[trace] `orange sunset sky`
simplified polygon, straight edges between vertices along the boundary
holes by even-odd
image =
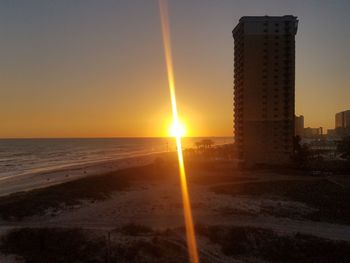
[[[100,137],[167,136],[171,118],[171,110],[162,42],[158,5],[157,1],[124,0],[120,1],[23,1],[0,1],[0,31],[2,35],[0,46],[0,138],[24,137]],[[334,113],[350,108],[350,36],[349,1],[250,1],[170,0],[169,4],[176,89],[179,114],[186,126],[188,136],[233,136],[233,41],[231,32],[242,15],[280,15],[291,14],[299,17],[299,28],[296,38],[296,114],[304,114],[306,126],[334,128]]]

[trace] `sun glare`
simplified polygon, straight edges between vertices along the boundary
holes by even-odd
[[[170,136],[175,137],[182,137],[186,135],[186,129],[184,125],[182,123],[178,122],[176,123],[174,122],[171,126],[169,130]]]
[[[159,0],[161,24],[164,48],[167,70],[171,104],[173,116],[173,124],[170,130],[171,135],[175,137],[176,141],[179,167],[179,172],[181,185],[184,214],[184,218],[186,231],[186,236],[188,248],[189,258],[191,263],[199,263],[199,257],[198,253],[194,226],[193,222],[191,206],[189,194],[187,184],[186,174],[183,157],[181,141],[181,136],[183,136],[185,132],[184,126],[180,123],[177,110],[175,91],[174,73],[173,68],[171,49],[170,32],[168,21],[168,9],[166,0]]]

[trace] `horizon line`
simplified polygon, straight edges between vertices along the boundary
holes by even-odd
[[[169,136],[116,136],[114,137],[0,137],[0,140],[6,140],[25,139],[39,139],[37,140],[44,139],[145,139],[166,138],[173,139],[173,137]],[[220,135],[217,135],[213,136],[183,136],[183,138],[234,138],[234,136]]]

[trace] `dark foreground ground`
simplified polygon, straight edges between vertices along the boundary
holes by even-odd
[[[0,233],[1,237],[0,252],[0,262],[162,262],[187,262],[186,244],[182,220],[182,205],[176,163],[173,159],[166,159],[147,166],[131,168],[98,176],[90,177],[46,188],[0,197]],[[268,171],[236,171],[230,163],[214,161],[210,162],[187,162],[188,178],[201,262],[350,262],[350,178],[345,176],[321,177],[312,177],[291,172],[279,173]]]

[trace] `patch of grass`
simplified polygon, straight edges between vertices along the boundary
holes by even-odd
[[[219,172],[226,172],[230,173],[237,170],[237,169],[232,162],[232,161],[209,160],[195,160],[192,158],[187,158],[187,156],[184,157],[186,168],[189,170],[209,172],[214,172],[212,171]]]
[[[96,263],[114,262],[147,263],[155,262],[158,263],[168,263],[187,262],[187,251],[182,247],[155,236],[145,239],[132,238],[127,241],[119,242],[112,237],[108,243],[106,236],[87,235],[87,232],[79,229],[68,229],[46,228],[38,229],[25,228],[12,231],[2,238],[0,247],[1,253],[16,255],[21,257],[28,263],[60,263],[73,262]]]
[[[308,235],[296,234],[289,236],[282,236],[275,233],[271,230],[251,227],[236,227],[218,226],[204,227],[197,227],[197,232],[201,235],[208,237],[210,241],[220,245],[223,253],[226,255],[241,259],[248,263],[249,258],[255,258],[272,262],[299,262],[306,263],[317,262],[321,263],[332,262],[347,262],[350,257],[350,242],[334,241],[323,239]]]
[[[108,198],[111,192],[126,189],[129,185],[129,181],[124,177],[115,176],[114,174],[108,174],[101,176],[89,177],[53,186],[46,188],[33,190],[28,192],[22,192],[13,194],[0,198],[0,216],[4,219],[21,219],[26,216],[32,216],[36,214],[41,214],[49,208],[55,209],[59,209],[65,206],[71,206],[79,204],[81,200],[102,200]]]
[[[6,220],[20,220],[25,217],[42,214],[48,209],[57,210],[69,206],[73,206],[81,203],[81,200],[103,200],[110,197],[111,192],[125,190],[134,182],[142,180],[152,181],[162,179],[163,171],[154,165],[147,165],[149,166],[135,167],[126,169],[101,175],[88,177],[40,189],[17,193],[2,197],[0,197],[0,217]]]
[[[201,185],[219,184],[222,183],[232,183],[236,182],[249,181],[255,180],[258,178],[239,176],[228,175],[218,174],[214,174],[206,175],[204,174],[200,175],[196,175],[192,176],[191,173],[188,177],[189,182]]]
[[[304,203],[310,206],[319,209],[306,217],[315,221],[323,220],[341,223],[350,223],[350,190],[330,182],[325,179],[316,179],[314,180],[286,180],[263,182],[254,182],[235,185],[220,186],[211,188],[216,194],[228,194],[234,196],[240,195],[253,196],[263,196],[275,198],[281,198]]]
[[[153,230],[147,226],[135,224],[128,224],[124,226],[115,230],[118,232],[120,232],[125,235],[135,236],[148,234],[153,233]]]
[[[53,228],[47,229],[35,229],[27,228],[14,230],[2,238],[0,249],[3,254],[14,254],[20,256],[28,263],[45,263],[50,262],[54,263],[73,262],[83,262],[92,263],[105,262],[103,257],[105,249],[104,239],[89,240],[84,234],[82,230],[76,229],[57,229]]]

